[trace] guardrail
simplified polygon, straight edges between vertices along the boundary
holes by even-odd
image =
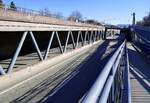
[[[121,94],[121,90],[123,89],[123,85],[122,81],[123,77],[123,72],[126,66],[124,61],[126,57],[125,55],[124,57],[125,51],[125,42],[122,43],[122,44],[114,54],[108,62],[104,68],[101,73],[98,77],[94,84],[87,94],[82,103],[117,103]],[[127,101],[130,101],[130,98],[129,96],[128,98],[129,100]],[[130,94],[128,95],[130,96]]]

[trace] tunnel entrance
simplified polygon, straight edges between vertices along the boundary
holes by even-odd
[[[131,33],[132,35],[130,28],[124,28],[121,30],[121,34],[124,34],[127,41],[130,42],[132,41],[132,38]]]

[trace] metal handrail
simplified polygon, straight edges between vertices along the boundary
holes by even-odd
[[[126,48],[126,59],[127,69],[126,67],[127,71],[127,75],[128,79],[127,77],[128,83],[128,103],[131,103],[131,89],[130,80],[129,71],[130,73],[129,67],[129,63],[128,50]]]
[[[98,77],[96,81],[90,90],[87,95],[84,99],[82,103],[97,103],[98,101],[98,99],[100,103],[106,103],[106,101],[108,97],[108,93],[110,89],[110,88],[112,85],[112,84],[114,77],[117,68],[121,57],[125,48],[125,42],[123,42],[116,52],[114,54],[110,59],[104,68],[101,73]],[[100,95],[101,97],[99,100]],[[103,94],[102,92],[103,90]],[[111,74],[113,75],[110,75]],[[109,87],[109,90],[108,89]]]

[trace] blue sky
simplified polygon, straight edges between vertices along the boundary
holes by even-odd
[[[97,19],[95,20],[103,21],[107,23],[116,24],[127,24],[132,22],[132,18],[131,13],[135,11],[137,20],[141,20],[143,16],[147,15],[148,12],[150,12],[150,0],[13,0],[16,3],[16,5],[21,7],[33,9],[38,10],[40,10],[44,8],[49,8],[50,11],[55,12],[61,12],[64,16],[68,16],[73,11],[77,10],[81,12],[84,18]],[[12,0],[6,0],[2,0],[6,3],[9,4]]]

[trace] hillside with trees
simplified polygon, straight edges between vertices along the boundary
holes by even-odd
[[[150,12],[149,14],[142,19],[142,20],[137,22],[137,25],[146,26],[146,27],[150,27]]]

